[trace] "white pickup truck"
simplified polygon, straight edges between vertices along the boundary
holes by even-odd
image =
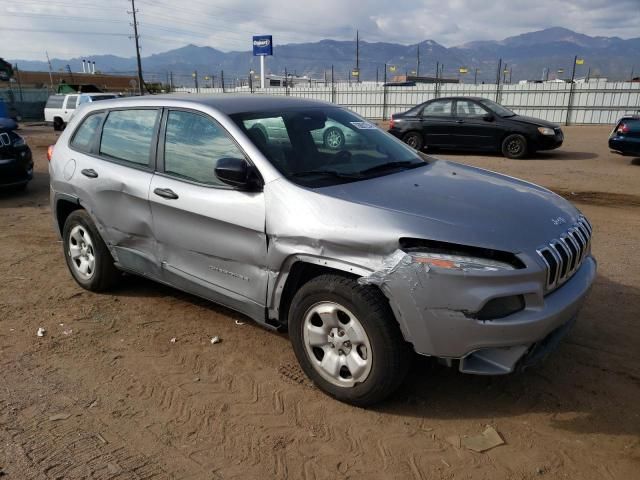
[[[119,95],[104,93],[80,93],[78,94],[59,94],[51,95],[46,103],[44,112],[45,122],[53,125],[54,130],[59,131],[63,130],[72,117],[77,107],[83,104],[101,100],[114,99]]]

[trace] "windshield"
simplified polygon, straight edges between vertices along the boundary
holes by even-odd
[[[479,102],[485,106],[486,106],[496,114],[501,117],[508,117],[516,115],[514,112],[503,106],[493,101],[486,99],[481,99]]]
[[[236,114],[230,116],[247,134],[252,141],[279,171],[293,182],[313,188],[351,182],[398,172],[406,169],[419,167],[427,164],[416,151],[396,140],[367,121],[344,109],[319,107],[312,108],[288,109],[284,111]]]

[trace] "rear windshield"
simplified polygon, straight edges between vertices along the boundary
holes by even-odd
[[[45,108],[62,108],[65,96],[63,95],[51,95],[47,101]]]
[[[91,101],[96,101],[112,99],[116,98],[116,96],[114,95],[102,95],[100,96],[93,96],[91,97]]]

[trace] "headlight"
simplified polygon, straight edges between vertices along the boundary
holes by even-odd
[[[548,136],[552,136],[555,135],[555,131],[551,128],[543,127],[538,127],[538,130],[540,134]]]
[[[25,141],[24,138],[17,134],[15,134],[15,138],[16,137],[13,142],[13,146],[18,147],[16,146],[21,146],[25,145]]]
[[[514,270],[514,266],[507,263],[490,259],[476,257],[425,252],[411,252],[411,257],[414,263],[419,263],[427,265],[425,266],[449,270],[464,271],[491,271]]]

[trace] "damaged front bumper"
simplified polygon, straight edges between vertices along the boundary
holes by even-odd
[[[521,366],[527,366],[540,359],[553,349],[570,328],[594,280],[596,273],[596,260],[589,255],[568,282],[551,293],[544,293],[545,271],[534,267],[504,271],[450,272],[412,262],[400,252],[391,257],[383,269],[361,279],[361,283],[377,284],[388,298],[406,341],[410,342],[417,353],[441,358],[451,365],[457,359],[461,372],[479,374],[506,374]],[[513,313],[491,319],[480,319],[478,314],[492,300],[509,302],[513,298],[521,299],[523,306]],[[535,265],[529,258],[526,264]]]

